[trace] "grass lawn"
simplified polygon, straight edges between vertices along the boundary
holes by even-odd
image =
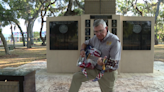
[[[35,60],[40,60],[44,59],[45,61],[46,57],[46,46],[32,46],[32,48],[27,49],[27,47],[19,47],[21,46],[17,47],[16,45],[16,49],[15,49],[11,51],[10,52],[11,55],[5,55],[5,52],[3,48],[1,46],[0,53],[0,69],[7,67],[16,67],[21,65],[24,64],[28,63]]]
[[[27,47],[17,47],[16,45],[16,49],[15,49],[12,51],[10,51],[11,55],[5,55],[5,52],[3,48],[1,46],[0,51],[0,69],[7,67],[15,67],[31,62],[35,60],[44,60],[42,59],[46,60],[46,46],[34,46],[31,48],[27,49]],[[164,62],[164,44],[161,44],[153,46],[155,47],[154,54],[154,60],[156,61],[160,61]]]

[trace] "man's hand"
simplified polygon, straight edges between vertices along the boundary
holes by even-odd
[[[99,59],[98,57],[97,64],[101,66],[104,64],[102,60],[102,57],[100,57]],[[108,57],[106,56],[103,58],[106,59]]]
[[[80,55],[81,57],[85,57],[85,51],[83,49],[81,52],[80,50]]]

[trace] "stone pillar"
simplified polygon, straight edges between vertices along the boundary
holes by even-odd
[[[85,0],[85,14],[115,14],[116,10],[116,6],[115,8],[116,5],[115,0]]]

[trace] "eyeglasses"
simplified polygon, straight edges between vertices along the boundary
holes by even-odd
[[[103,33],[104,31],[104,29],[102,29],[98,31],[94,31],[94,34]]]

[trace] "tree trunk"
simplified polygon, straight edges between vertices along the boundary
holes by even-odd
[[[33,30],[32,32],[33,28],[33,27],[35,19],[31,20],[28,20],[27,33],[27,48],[31,48],[31,46],[33,43],[33,32],[32,34]]]
[[[69,2],[67,10],[64,15],[64,16],[68,16],[71,15],[72,4],[73,0],[69,0]]]
[[[46,39],[46,35],[45,35],[42,45],[45,46],[46,44],[45,45]]]
[[[158,45],[157,33],[157,23],[156,25],[156,29],[155,40],[155,45]]]
[[[155,22],[156,24],[157,17],[159,13],[159,9],[161,1],[162,0],[158,0],[157,10],[156,11],[155,18]]]
[[[155,45],[158,45],[157,35],[155,35]]]
[[[159,0],[158,3],[156,12],[155,17],[156,29],[155,41],[155,45],[158,45],[157,32],[157,17],[159,13],[159,9],[161,0]]]
[[[0,37],[2,41],[5,51],[6,55],[9,55],[10,54],[8,46],[4,36],[3,35],[1,31],[0,33]]]
[[[53,1],[55,2],[50,3],[46,6],[43,5],[43,7],[45,7],[43,11],[42,9],[40,13],[41,15],[41,19],[42,19],[40,31],[40,38],[42,41],[42,45],[45,46],[46,44],[45,43],[46,39],[46,35],[43,39],[42,35],[43,23],[47,21],[44,21],[44,17],[46,14],[49,6],[53,4],[56,4],[54,3],[58,0]],[[41,12],[44,11],[44,14]],[[50,10],[51,12],[52,14],[52,10]],[[54,8],[53,10],[55,10]],[[59,8],[59,10],[60,10],[60,9]]]
[[[31,27],[30,35],[32,35],[30,37],[31,41],[31,45],[35,44],[34,43],[33,36],[33,27],[35,20],[36,19],[32,20]]]
[[[24,34],[19,24],[15,22],[18,27],[20,31],[22,36],[23,46],[25,46],[25,41]]]
[[[11,37],[13,41],[13,46],[15,49],[15,40],[13,34],[12,25],[12,23],[10,28],[11,30]]]
[[[46,35],[44,39],[42,36],[42,32],[44,20],[43,18],[44,18],[42,15],[42,19],[40,31],[40,38],[42,41],[42,45],[45,46],[46,44],[45,45],[45,41]]]
[[[32,31],[32,27],[30,28],[30,41],[32,46],[34,43],[33,43],[33,31]],[[31,25],[32,26],[32,25]]]
[[[31,38],[30,40],[31,36],[30,38],[31,34],[30,35],[31,27],[31,21],[29,20],[27,28],[27,48],[31,48]]]
[[[159,33],[159,41],[160,43],[161,36]]]

